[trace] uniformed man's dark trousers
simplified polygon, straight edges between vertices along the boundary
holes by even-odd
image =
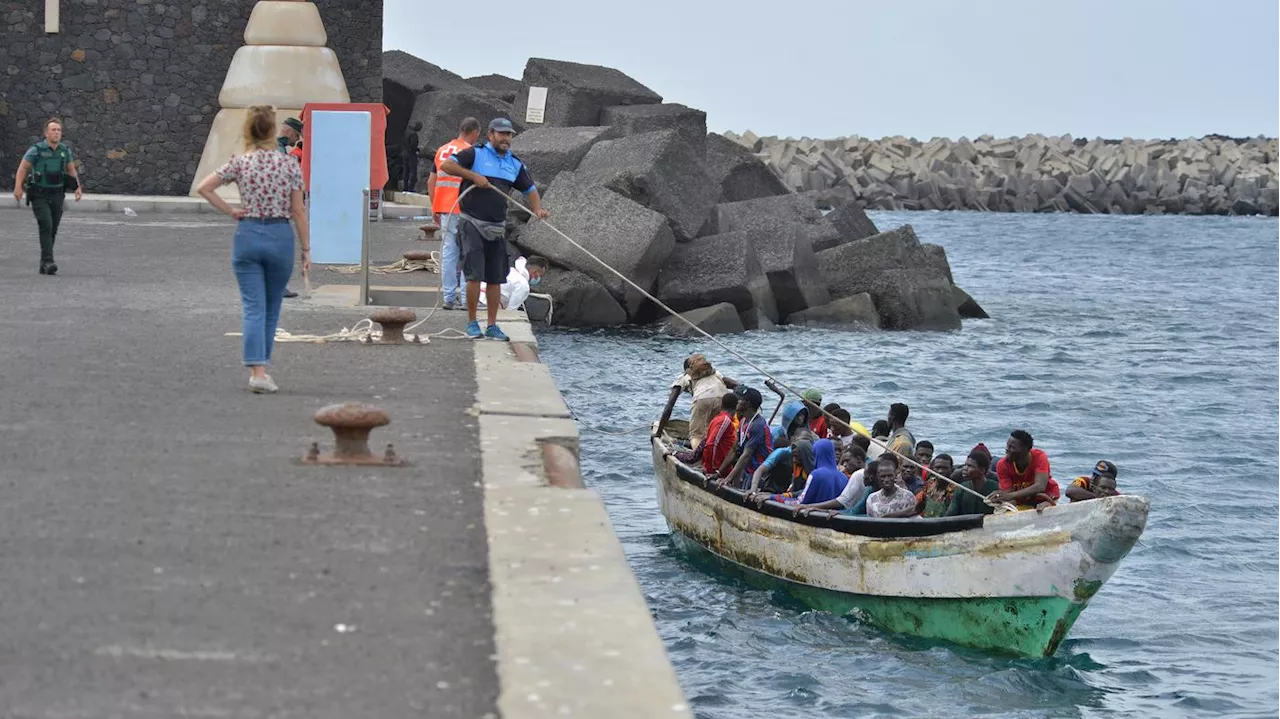
[[[33,190],[30,194],[30,204],[38,224],[41,253],[41,265],[54,262],[53,249],[63,210],[65,192],[43,192],[39,190]]]
[[[414,192],[418,179],[418,157],[402,157],[402,190],[406,192]]]

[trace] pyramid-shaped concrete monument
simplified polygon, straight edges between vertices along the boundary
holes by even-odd
[[[262,0],[254,6],[244,33],[245,44],[234,55],[219,96],[220,110],[213,122],[191,189],[192,196],[199,181],[235,155],[243,153],[242,133],[247,107],[267,103],[277,108],[279,121],[291,116],[298,117],[305,103],[332,102],[347,103],[350,97],[336,54],[327,47],[327,34],[318,9],[314,3],[301,0]],[[226,196],[235,197],[235,186],[226,186],[220,192]]]

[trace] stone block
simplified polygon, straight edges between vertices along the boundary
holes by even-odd
[[[682,312],[681,315],[706,333],[714,335],[745,332],[745,328],[735,307],[731,304],[726,302]],[[668,334],[683,337],[702,337],[686,323],[675,317],[669,317],[659,323]]]
[[[653,290],[659,273],[674,249],[674,237],[665,217],[573,172],[567,171],[559,174],[548,188],[549,201],[547,205],[556,227],[622,274],[648,291]],[[540,222],[533,222],[521,231],[518,242],[526,250],[543,256],[562,266],[582,272],[603,285],[625,310],[629,318],[634,317],[646,300],[640,293]]]
[[[551,304],[541,298],[531,296],[526,302],[526,311],[532,321],[545,321],[549,310],[551,314],[551,325],[580,327],[589,326],[612,326],[624,324],[628,321],[628,314],[605,287],[581,272],[553,267],[546,274],[536,289],[537,293],[549,295],[552,299]]]
[[[952,285],[952,291],[953,301],[956,305],[958,314],[963,318],[970,319],[984,319],[989,318],[988,313],[966,292],[958,286]]]
[[[797,312],[787,316],[786,323],[791,325],[832,329],[880,329],[880,318],[873,300],[868,293],[860,293],[855,295],[834,300],[826,304]]]
[[[876,304],[884,329],[904,330],[917,329],[950,330],[960,328],[960,318],[953,300],[949,269],[941,272],[936,254],[923,248],[910,225],[818,252],[818,265],[832,296],[836,298],[848,297],[864,292],[869,293]]]
[[[852,241],[872,236],[879,233],[878,229],[856,200],[851,199],[837,204],[833,210],[824,218],[834,226],[841,241]],[[814,250],[828,249],[829,245],[824,242],[822,247],[815,241]]]
[[[480,121],[482,128],[486,128],[490,120],[499,117],[511,119],[518,133],[523,130],[523,126],[515,117],[511,106],[496,98],[471,89],[466,91],[439,90],[422,93],[416,99],[408,124],[423,122],[423,128],[419,133],[420,146],[425,148],[423,155],[429,157],[434,154],[435,149],[457,136],[458,126],[465,117],[472,116]]]
[[[678,242],[695,238],[706,221],[715,202],[718,191],[707,175],[703,161],[693,153],[677,132],[668,130],[642,134],[596,143],[578,165],[577,173],[667,217]]]
[[[512,150],[526,165],[541,188],[548,188],[559,173],[568,170],[574,170],[591,147],[597,142],[615,137],[615,131],[609,127],[552,127],[535,125],[530,129],[517,135],[512,141]]]
[[[603,108],[621,105],[657,104],[662,102],[661,96],[618,70],[606,67],[532,57],[527,63],[522,77],[524,86],[515,103],[519,117],[524,119],[527,108],[529,87],[535,86],[548,88],[543,124],[565,126],[600,126]]]
[[[739,232],[701,238],[677,247],[662,270],[659,281],[658,298],[677,312],[725,302],[732,304],[739,313],[747,329],[758,329],[757,311],[776,323],[779,317],[775,299],[767,277],[748,233]]]
[[[518,80],[498,74],[490,74],[465,79],[466,83],[483,91],[496,96],[508,103],[514,103],[523,87],[523,83]]]
[[[706,157],[706,112],[673,103],[660,104],[628,105],[606,107],[602,110],[600,124],[615,127],[621,136],[626,136],[664,130],[674,130],[698,155]]]
[[[738,143],[716,133],[712,133],[706,136],[705,144],[707,173],[712,183],[719,188],[718,204],[789,194],[791,192],[778,175],[756,156]]]
[[[712,209],[706,225],[702,229],[702,234],[709,235],[764,226],[771,226],[777,222],[809,224],[817,224],[823,216],[817,205],[822,196],[817,192],[787,194],[719,204]]]
[[[447,90],[462,92],[476,92],[477,88],[469,83],[460,76],[431,63],[399,50],[385,51],[382,56],[382,76],[384,81],[397,85],[415,95],[430,91]]]

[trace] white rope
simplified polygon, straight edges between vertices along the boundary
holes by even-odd
[[[441,274],[442,262],[439,251],[431,251],[429,260],[416,260],[402,259],[389,265],[371,266],[368,271],[382,274],[405,273],[417,271],[424,271],[436,274]],[[326,269],[343,274],[358,274],[361,270],[360,265],[325,265]]]
[[[704,330],[664,303],[648,291],[614,268],[546,220],[538,217],[533,211],[503,192],[498,192],[506,201],[529,214],[532,222],[540,220],[552,231],[640,293],[670,315],[682,321],[696,332],[712,342],[792,395],[800,398],[800,393],[786,384],[742,354]],[[1016,511],[1016,507],[1007,502],[996,505],[980,493],[956,482],[907,456],[892,450],[886,444],[860,431],[870,442],[888,453],[934,477],[943,480],[957,489],[967,492],[1002,511]],[[857,430],[825,410],[818,408],[828,419],[852,431]]]

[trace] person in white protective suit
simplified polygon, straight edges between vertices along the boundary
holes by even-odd
[[[519,309],[528,297],[531,291],[531,287],[537,286],[549,267],[548,261],[540,256],[534,255],[527,258],[523,257],[517,258],[514,266],[509,271],[505,283],[501,288],[501,309]],[[484,291],[486,286],[482,283],[480,302],[480,306],[486,306]]]

